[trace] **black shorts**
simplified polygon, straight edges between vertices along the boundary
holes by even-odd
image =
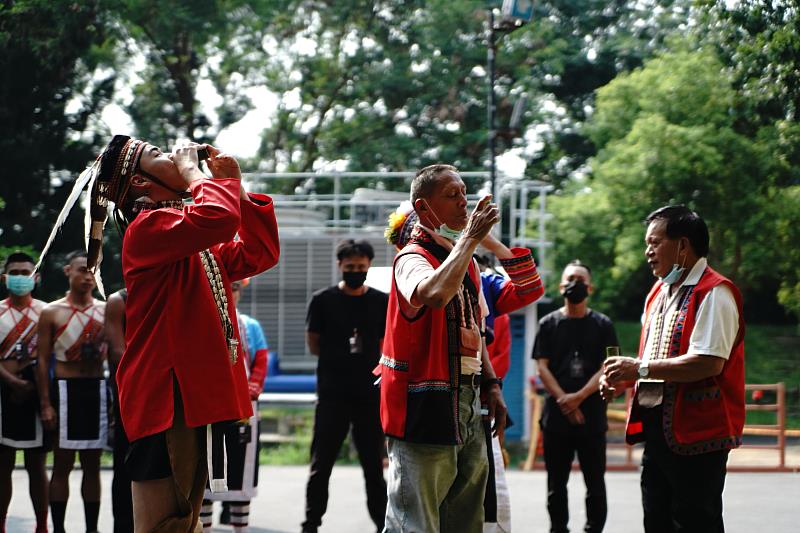
[[[132,481],[147,481],[167,478],[173,475],[173,471],[167,445],[166,434],[169,429],[131,442],[124,461],[125,466]],[[193,429],[198,443],[203,443],[206,425]]]
[[[125,458],[125,466],[132,481],[144,481],[160,479],[170,477],[172,473],[166,441],[166,431],[158,433],[131,442]]]

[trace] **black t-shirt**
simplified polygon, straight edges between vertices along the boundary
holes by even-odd
[[[372,372],[379,362],[381,350],[380,341],[383,338],[388,304],[388,295],[369,286],[363,295],[357,296],[346,295],[337,285],[315,292],[308,307],[306,326],[307,331],[320,334],[320,352],[317,370],[317,386],[319,395],[342,394],[377,397],[379,389],[373,384],[376,379]],[[351,339],[355,336],[355,342],[351,345]]]
[[[533,350],[533,359],[548,359],[548,368],[564,391],[570,393],[579,391],[601,367],[605,358],[605,347],[618,345],[617,337],[611,320],[601,313],[591,310],[582,318],[567,318],[561,310],[556,310],[541,319]],[[579,406],[586,421],[583,429],[591,432],[607,430],[606,407],[598,392],[594,392]],[[554,398],[548,396],[542,415],[542,428],[551,431],[563,431],[575,429],[561,412]]]

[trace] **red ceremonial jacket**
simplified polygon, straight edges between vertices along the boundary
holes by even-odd
[[[221,421],[248,418],[252,412],[244,364],[247,354],[242,353],[232,366],[218,311],[198,252],[210,248],[218,263],[228,300],[228,312],[238,336],[238,323],[230,287],[231,282],[263,272],[277,263],[279,252],[277,224],[271,198],[251,193],[252,202],[240,202],[240,179],[207,179],[194,182],[190,188],[195,204],[181,210],[165,208],[141,212],[125,231],[122,254],[123,275],[128,292],[126,311],[126,348],[117,372],[121,414],[125,432],[131,441],[166,430],[173,425],[173,376],[177,380],[188,426],[194,427]]]
[[[508,314],[503,314],[495,317],[494,326],[494,339],[492,343],[487,345],[487,351],[493,368],[495,373],[498,378],[504,379],[510,367],[511,332],[510,331],[510,318]]]
[[[510,321],[508,314],[538,300],[544,293],[544,288],[530,250],[523,248],[513,247],[511,251],[514,257],[499,260],[509,277],[508,278],[492,273],[482,273],[481,278],[484,295],[490,314],[486,317],[487,335],[487,349],[491,363],[497,377],[504,378],[510,366],[510,352],[511,344]]]
[[[458,426],[458,409],[460,357],[451,357],[448,352],[447,322],[444,308],[438,309],[425,306],[417,316],[409,318],[401,310],[399,293],[393,271],[381,361],[381,405],[380,410],[382,425],[386,435],[415,443],[455,445],[463,442]],[[436,269],[441,263],[432,253],[418,244],[411,242],[395,258],[408,254],[420,254]],[[480,279],[473,260],[468,269],[469,276],[476,288],[480,286]]]
[[[664,386],[663,409],[663,430],[667,444],[674,453],[682,455],[692,455],[725,449],[732,449],[740,446],[745,417],[744,364],[744,338],[745,328],[741,294],[731,281],[707,267],[696,286],[691,288],[679,304],[680,312],[672,335],[670,357],[686,354],[695,322],[697,312],[706,295],[716,286],[724,284],[730,288],[737,305],[739,317],[739,329],[729,357],[726,361],[720,374],[700,381],[689,383],[666,382]],[[644,441],[643,428],[638,405],[634,395],[626,428],[626,439],[629,444]],[[652,305],[663,284],[658,280],[648,295],[645,306],[645,325],[650,314]],[[639,349],[640,357],[645,348],[646,332],[643,327]]]

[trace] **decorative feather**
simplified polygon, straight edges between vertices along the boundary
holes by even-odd
[[[38,262],[35,267],[35,271],[38,271],[44,260],[48,251],[56,236],[65,222],[71,210],[79,198],[87,183],[95,177],[99,170],[100,166],[99,160],[82,172],[75,182],[73,188],[56,220],[53,228],[43,248]]]
[[[102,262],[102,254],[103,234],[105,223],[107,218],[107,214],[103,213],[102,220],[93,220],[92,212],[93,192],[98,173],[94,173],[89,182],[87,188],[87,193],[84,204],[85,212],[84,222],[85,234],[85,243],[88,255],[87,260],[90,264],[94,263],[90,268],[93,272],[98,291],[105,301],[106,297],[102,280],[100,267]],[[92,240],[96,241],[95,246],[89,246]],[[93,257],[95,248],[97,251],[97,258]],[[94,209],[99,209],[96,205]]]

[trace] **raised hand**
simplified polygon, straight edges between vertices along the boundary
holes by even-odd
[[[491,203],[492,195],[485,195],[478,203],[470,216],[465,229],[463,233],[463,237],[476,239],[478,242],[483,241],[492,228],[499,220],[499,212],[496,204]]]
[[[230,178],[241,179],[241,170],[238,161],[232,155],[223,153],[216,148],[210,145],[206,145],[210,156],[207,163],[213,178],[217,179],[224,178]]]
[[[198,170],[198,161],[197,150],[205,146],[193,142],[185,141],[180,141],[175,144],[172,153],[168,155],[182,175],[189,171]]]

